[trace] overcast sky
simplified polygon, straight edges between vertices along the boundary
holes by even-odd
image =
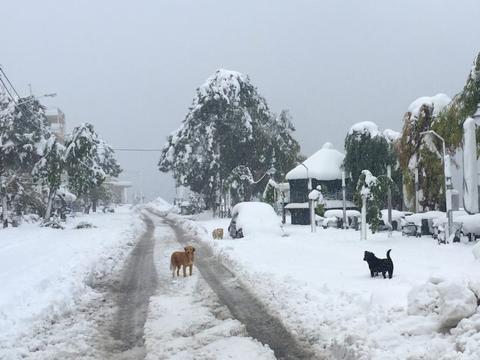
[[[452,96],[462,89],[475,56],[480,50],[480,0],[440,0],[262,1],[258,0],[224,1],[179,0],[161,1],[64,1],[25,1],[3,0],[0,7],[1,17],[0,63],[20,93],[27,95],[30,82],[35,95],[57,91],[57,97],[44,103],[62,108],[66,115],[69,129],[82,122],[89,122],[115,147],[160,148],[169,134],[180,126],[197,87],[219,67],[247,73],[275,112],[290,108],[303,154],[309,156],[328,140],[340,149],[347,131],[353,123],[367,120],[376,122],[380,128],[401,129],[403,113],[416,97],[442,92]],[[125,172],[123,176],[141,186],[148,198],[160,195],[171,201],[174,191],[171,175],[160,174],[157,169],[158,153],[117,153]]]

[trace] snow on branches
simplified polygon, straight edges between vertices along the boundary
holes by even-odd
[[[294,129],[288,112],[283,112],[277,117],[270,110],[265,100],[251,82],[248,76],[234,71],[224,70],[217,70],[202,86],[197,89],[191,107],[180,128],[171,135],[164,146],[159,163],[159,170],[165,172],[172,171],[178,185],[188,186],[191,190],[204,196],[208,207],[214,207],[220,195],[225,190],[225,185],[233,170],[239,166],[246,167],[253,177],[258,178],[273,166],[281,173],[285,174],[299,157],[299,146],[292,136]],[[266,184],[264,182],[255,187],[259,190]]]

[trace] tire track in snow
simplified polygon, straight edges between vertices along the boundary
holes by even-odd
[[[227,307],[234,317],[244,324],[249,335],[263,343],[269,345],[278,359],[322,359],[318,356],[297,341],[291,333],[287,330],[279,319],[269,314],[268,309],[247,289],[243,285],[229,269],[215,259],[210,249],[199,241],[195,241],[196,251],[195,263],[201,274],[218,297],[221,302]],[[186,235],[182,228],[166,217],[149,209],[152,214],[162,217],[172,228],[178,241],[183,245],[191,244],[191,237]]]

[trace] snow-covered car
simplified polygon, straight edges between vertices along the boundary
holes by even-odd
[[[232,213],[232,218],[228,229],[229,233],[232,238],[239,238],[256,234],[262,234],[282,235],[281,221],[270,204],[259,202],[243,202],[234,206]]]
[[[456,222],[461,223],[462,227],[462,233],[469,238],[470,241],[474,241],[480,237],[480,214],[476,214],[470,215],[467,214],[462,216],[454,217]]]
[[[419,227],[414,223],[411,222],[404,225],[402,229],[402,236],[411,236],[420,237],[421,235]]]

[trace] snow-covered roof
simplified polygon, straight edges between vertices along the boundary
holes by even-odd
[[[131,181],[119,180],[112,180],[107,183],[113,185],[111,186],[124,187],[130,187],[132,186],[132,182]]]
[[[290,203],[285,206],[286,209],[308,209],[309,207],[308,201],[303,203]]]
[[[339,209],[343,208],[343,201],[341,200],[325,200],[324,198],[323,202],[325,206],[325,209]],[[357,206],[352,202],[348,200],[346,200],[346,207],[349,208],[353,208]]]
[[[338,218],[343,218],[343,210],[341,209],[333,209],[325,211],[324,216],[324,217],[329,218],[335,217]],[[349,217],[360,217],[361,215],[361,213],[357,210],[346,210],[346,216]]]
[[[342,178],[342,166],[345,155],[334,148],[331,143],[328,142],[323,145],[321,149],[308,158],[302,163],[306,166],[298,165],[286,174],[286,180],[292,180],[314,178],[318,180],[333,180]],[[308,167],[308,177],[307,175],[307,169]]]
[[[440,93],[434,96],[427,96],[421,97],[412,102],[408,108],[408,110],[412,115],[414,117],[418,117],[420,109],[423,105],[433,106],[433,116],[437,116],[443,108],[447,106],[451,102],[451,98],[445,94]]]

